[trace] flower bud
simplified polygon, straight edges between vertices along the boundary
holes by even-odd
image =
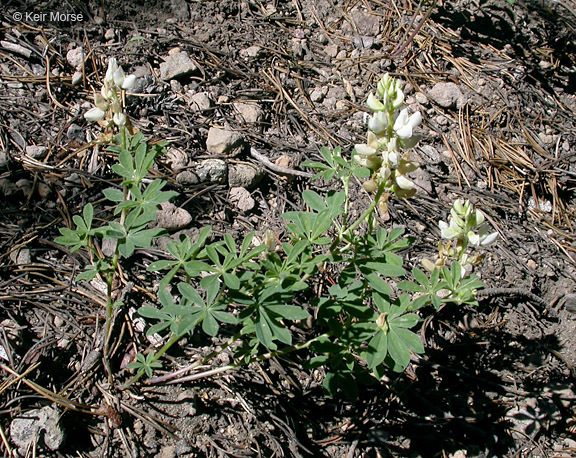
[[[375,192],[378,188],[378,187],[377,183],[373,180],[370,180],[363,182],[362,186],[367,192],[371,193]]]

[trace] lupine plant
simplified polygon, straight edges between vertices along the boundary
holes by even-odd
[[[148,144],[141,132],[133,135],[128,130],[129,121],[126,115],[124,103],[125,91],[133,87],[136,80],[134,74],[126,77],[122,69],[112,57],[109,62],[101,91],[94,94],[95,106],[84,115],[88,121],[97,121],[105,128],[103,139],[110,138],[108,150],[118,155],[118,163],[112,166],[112,170],[120,177],[119,185],[104,190],[104,196],[113,203],[116,220],[96,225],[94,208],[91,203],[86,204],[81,215],[73,215],[74,228],[62,228],[56,242],[69,247],[71,252],[84,248],[88,250],[92,262],[76,277],[76,281],[92,281],[97,277],[106,283],[106,318],[104,348],[104,355],[106,358],[112,327],[114,309],[122,305],[121,301],[115,299],[115,288],[119,279],[118,269],[120,260],[132,256],[136,248],[147,248],[151,246],[154,239],[166,231],[160,228],[149,228],[149,224],[156,220],[156,211],[161,203],[166,202],[178,193],[171,191],[162,191],[166,184],[165,180],[156,179],[145,184],[145,179],[156,158],[163,153],[166,143],[158,143],[152,146]],[[101,243],[106,240],[111,241],[114,248],[112,254],[107,256],[103,252]]]
[[[408,114],[400,82],[386,74],[378,84],[376,95],[370,94],[368,106],[374,113],[368,122],[368,143],[356,146],[351,160],[344,157],[340,148],[321,148],[322,160],[303,163],[316,171],[316,180],[339,180],[343,189],[322,194],[308,189],[301,197],[309,210],[283,213],[288,236],[277,241],[268,231],[261,240],[253,233],[238,241],[228,234],[215,238],[210,227],[202,228],[194,241],[185,235],[167,244],[170,257],[152,262],[147,270],[159,274],[158,303],[141,307],[138,313],[149,321],[148,335],[161,335],[161,345],[144,349],[127,368],[136,372],[124,388],[162,367],[162,357],[184,336],[218,338],[221,350],[231,352],[232,363],[205,373],[210,374],[301,350],[301,361],[307,368],[323,368],[326,374],[323,385],[329,396],[341,393],[351,398],[357,397],[359,382],[380,379],[388,370],[403,371],[417,354],[425,352],[417,330],[425,314],[444,303],[475,304],[475,292],[484,285],[475,277],[463,274],[461,252],[448,252],[456,259],[427,273],[414,267],[411,280],[403,265],[402,254],[414,241],[400,230],[380,227],[378,213],[385,216],[391,197],[408,198],[417,191],[407,175],[419,166],[410,160],[409,149],[419,141],[415,131],[421,120],[420,113]],[[161,149],[149,147],[138,134],[110,148],[118,153],[119,163],[112,168],[120,176],[122,189],[110,188],[103,194],[114,203],[117,220],[93,229],[93,206],[85,206],[83,217],[75,216],[76,229],[63,229],[59,242],[76,249],[89,248],[95,260],[79,278],[88,280],[100,274],[109,284],[109,298],[119,258],[131,256],[136,247],[147,248],[162,229],[147,229],[148,223],[154,220],[157,206],[175,194],[161,190],[165,183],[157,180],[144,186],[144,178]],[[465,251],[468,244],[484,245],[494,237],[486,234],[481,214],[460,202],[442,234],[451,238]],[[371,204],[356,218],[351,216],[350,186],[354,178],[364,179],[364,187],[375,194]],[[112,259],[101,256],[94,239],[109,238],[118,241]],[[108,119],[123,130],[122,116],[114,120],[113,95],[107,113],[102,104],[94,118]],[[119,90],[128,78],[114,78],[115,71],[104,81]],[[219,352],[214,352],[188,370],[208,364]],[[180,375],[183,370],[156,378],[163,381]],[[394,282],[401,294],[394,293],[390,283]],[[117,304],[110,302],[109,311]]]

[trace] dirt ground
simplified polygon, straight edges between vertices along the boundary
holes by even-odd
[[[0,420],[3,456],[318,457],[565,457],[576,456],[576,217],[576,3],[570,0],[439,0],[435,2],[403,0],[260,0],[50,1],[4,1],[0,9]],[[403,227],[417,242],[403,255],[408,269],[436,251],[439,219],[445,219],[455,197],[473,200],[501,235],[477,273],[488,286],[477,308],[441,310],[423,331],[427,354],[414,359],[406,371],[361,389],[358,401],[325,398],[322,388],[323,372],[302,369],[306,354],[296,354],[207,378],[174,385],[141,385],[122,391],[117,388],[130,376],[123,368],[133,345],[143,346],[146,338],[136,330],[134,309],[154,301],[155,278],[145,267],[163,254],[165,243],[137,255],[123,271],[138,288],[125,298],[127,305],[117,318],[112,369],[118,378],[110,385],[100,362],[98,335],[104,318],[103,293],[93,286],[72,281],[87,259],[81,252],[73,255],[53,241],[60,227],[90,201],[106,210],[102,192],[112,178],[110,156],[96,155],[90,143],[100,130],[82,118],[112,56],[139,80],[126,108],[136,127],[151,139],[169,141],[169,154],[156,169],[180,195],[173,203],[192,214],[192,223],[171,233],[172,238],[211,225],[217,234],[274,231],[279,238],[286,234],[281,212],[304,208],[300,195],[303,189],[328,190],[322,183],[278,173],[250,154],[250,148],[294,171],[303,160],[318,160],[321,146],[341,146],[346,154],[365,139],[365,99],[386,71],[406,82],[407,105],[423,114],[422,140],[414,152],[423,167],[416,173],[417,196],[391,203],[389,227]],[[192,180],[185,174],[207,158],[206,136],[213,125],[242,133],[241,147],[218,156],[231,168],[245,163],[257,168],[259,181],[245,185],[248,192],[233,199],[229,181]],[[214,351],[223,341],[194,338],[181,341],[164,364],[177,369]],[[188,75],[163,79],[160,66],[177,47],[189,56],[196,69]],[[358,182],[352,188],[360,212],[371,201]],[[21,446],[27,427],[34,438]],[[226,352],[213,366],[228,364]],[[39,420],[21,422],[31,411]]]

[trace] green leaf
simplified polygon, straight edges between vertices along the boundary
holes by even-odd
[[[103,191],[104,196],[109,200],[113,202],[123,202],[125,199],[123,192],[121,190],[114,188],[108,188]]]
[[[384,332],[380,331],[370,340],[368,344],[368,348],[366,351],[365,358],[367,362],[370,369],[373,370],[384,361],[388,353],[388,341],[387,336]]]
[[[299,320],[303,320],[307,319],[310,315],[307,311],[298,306],[284,304],[280,305],[276,305],[266,306],[266,309],[286,319],[294,321]]]
[[[304,201],[309,207],[317,212],[320,212],[326,209],[326,204],[323,198],[319,194],[314,191],[310,190],[306,190],[302,192],[302,197]]]

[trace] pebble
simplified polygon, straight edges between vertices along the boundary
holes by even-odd
[[[245,188],[241,187],[234,187],[230,189],[229,196],[230,202],[236,206],[239,210],[244,211],[249,211],[253,209],[255,205],[255,201],[251,196],[249,191]]]
[[[74,72],[71,78],[71,82],[73,86],[79,86],[82,81],[83,76],[82,72],[78,71]]]
[[[207,159],[200,163],[194,171],[198,178],[200,182],[225,183],[228,175],[228,168],[226,162],[222,160],[218,159]]]
[[[438,105],[443,108],[449,109],[454,108],[458,108],[464,104],[465,102],[463,94],[459,86],[452,82],[442,82],[436,84],[428,93],[428,97]]]
[[[25,151],[28,156],[35,159],[43,159],[46,155],[48,148],[44,146],[40,145],[28,145],[30,146],[26,146]]]
[[[115,32],[114,29],[110,28],[106,30],[104,37],[106,41],[114,40],[115,36]]]
[[[211,127],[208,132],[206,147],[209,154],[221,155],[229,152],[242,145],[243,139],[241,134],[235,131],[224,129],[220,129],[215,127]]]
[[[247,48],[243,49],[239,52],[240,56],[244,58],[254,58],[258,57],[261,53],[261,47],[259,46],[254,45]]]
[[[213,107],[213,103],[208,92],[198,92],[190,97],[190,107],[195,110],[202,112],[208,110]]]
[[[77,47],[69,50],[66,55],[66,59],[69,64],[73,67],[77,69],[81,68],[84,61],[84,52],[82,47]]]
[[[59,425],[60,413],[57,409],[50,406],[47,406],[40,409],[36,409],[23,413],[12,421],[10,428],[10,436],[14,444],[19,448],[21,453],[24,455],[41,435],[44,443],[52,452],[58,450],[62,445],[64,441],[64,433]]]
[[[177,52],[179,53],[170,54],[165,58],[165,62],[160,63],[160,74],[162,80],[166,81],[187,76],[193,73],[197,70],[197,67],[186,52]]]
[[[253,187],[261,181],[263,175],[259,169],[249,164],[233,164],[228,167],[228,183],[230,187],[243,187],[248,189]]]
[[[157,211],[156,218],[156,226],[162,228],[169,230],[178,230],[182,229],[190,224],[192,220],[192,216],[188,211],[169,202],[163,202],[161,205],[161,209]]]
[[[189,161],[188,154],[184,151],[178,148],[169,147],[164,157],[166,162],[174,172],[179,172],[186,168]]]
[[[251,102],[235,102],[233,105],[240,115],[245,122],[251,124],[256,124],[261,122],[263,116],[263,112],[262,108],[258,104]]]

